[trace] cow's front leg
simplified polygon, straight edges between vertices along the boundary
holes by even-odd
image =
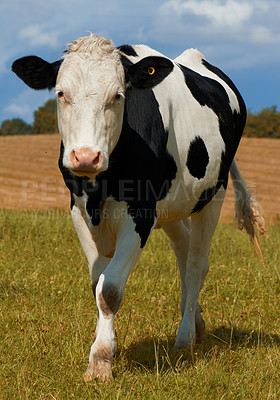
[[[93,378],[97,379],[100,378],[104,381],[112,376],[111,370],[113,357],[115,350],[115,341],[113,327],[114,318],[121,304],[126,282],[142,251],[143,243],[140,236],[135,230],[136,226],[131,217],[127,215],[118,234],[114,256],[104,271],[100,276],[97,284],[95,293],[98,310],[98,327],[95,340],[91,348],[88,367],[84,377],[85,381],[89,381]]]
[[[82,213],[83,205],[82,200],[76,197],[76,201],[78,204],[81,203],[80,207],[74,204],[71,210],[71,214],[74,227],[83,249],[87,259],[89,271],[92,283],[92,288],[95,296],[95,291],[98,280],[100,275],[104,271],[111,259],[103,256],[99,254],[97,247],[93,239],[92,234],[89,228],[89,217],[87,217],[85,213]]]
[[[94,296],[95,296],[96,287],[100,276],[103,272],[107,266],[111,259],[107,257],[100,255],[93,239],[92,234],[89,228],[89,219],[83,211],[83,203],[81,198],[76,198],[76,203],[79,205],[74,204],[71,210],[71,213],[73,224],[79,239],[85,254],[87,258],[89,271],[91,279],[92,284],[92,288]],[[98,321],[97,323],[96,330],[96,335],[98,328]]]

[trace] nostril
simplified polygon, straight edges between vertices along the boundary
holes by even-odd
[[[70,154],[70,158],[71,162],[74,167],[78,166],[80,162],[78,156],[76,154],[75,150],[72,150]]]
[[[95,155],[94,155],[95,157],[92,162],[93,167],[94,166],[97,166],[100,161],[101,163],[101,153],[99,152]]]
[[[76,163],[79,163],[80,161],[77,155],[76,154],[76,153],[73,149],[73,157]]]

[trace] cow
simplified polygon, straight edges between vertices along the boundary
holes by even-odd
[[[189,49],[173,60],[145,45],[124,45],[117,47],[109,40],[90,33],[88,37],[81,37],[69,44],[60,60],[50,63],[36,56],[23,57],[13,62],[12,69],[29,87],[37,90],[54,88],[57,97],[58,123],[61,140],[59,167],[71,195],[71,213],[74,226],[87,259],[94,294],[98,310],[98,319],[94,342],[90,350],[89,363],[84,377],[85,381],[100,378],[104,381],[112,377],[112,362],[116,347],[113,328],[114,318],[121,304],[126,283],[153,229],[162,228],[169,237],[177,258],[181,281],[181,309],[182,317],[175,343],[175,349],[190,348],[205,331],[198,296],[209,268],[210,242],[218,222],[230,171],[236,193],[236,203],[239,225],[246,228],[252,238],[257,236],[256,224],[260,231],[264,230],[264,221],[258,204],[250,193],[238,169],[234,159],[246,121],[246,109],[243,99],[232,81],[219,69],[210,64],[198,50]]]

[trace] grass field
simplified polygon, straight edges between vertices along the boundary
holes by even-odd
[[[210,270],[200,297],[207,328],[207,334],[203,343],[195,346],[192,352],[175,353],[172,348],[180,319],[179,305],[180,285],[175,258],[163,233],[157,230],[153,233],[141,258],[128,282],[123,303],[115,321],[115,326],[118,348],[113,367],[114,381],[105,385],[95,382],[85,385],[83,378],[95,329],[96,314],[85,257],[73,229],[69,214],[63,211],[28,212],[11,210],[0,210],[1,229],[0,322],[0,399],[79,399],[210,399],[280,399],[280,268],[280,223],[269,227],[270,240],[263,237],[262,244],[265,261],[264,267],[245,234],[228,224],[220,224],[214,236],[210,258]]]

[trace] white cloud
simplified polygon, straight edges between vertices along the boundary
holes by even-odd
[[[46,46],[56,47],[58,44],[58,32],[53,30],[47,31],[46,28],[41,25],[30,25],[20,30],[18,37],[20,39],[27,39],[29,42],[31,46],[41,46],[48,45]]]
[[[12,102],[11,104],[5,107],[3,111],[8,114],[11,115],[16,115],[20,117],[22,117],[30,113],[30,106],[26,104],[17,104],[16,102]]]
[[[182,15],[188,13],[192,13],[195,15],[205,17],[209,19],[213,24],[217,24],[223,26],[235,27],[238,25],[240,25],[250,18],[253,12],[253,6],[248,2],[241,2],[234,0],[227,0],[225,3],[219,0],[202,0],[204,1],[190,0],[185,1],[179,0],[169,0],[164,6],[163,8],[171,10],[173,9],[178,15]]]
[[[1,114],[3,119],[7,119],[14,118],[18,117],[23,119],[29,123],[33,122],[33,114],[36,109],[38,109],[38,106],[42,106],[49,98],[54,98],[54,94],[46,90],[42,91],[35,91],[28,88],[23,91],[16,97],[12,98],[9,102],[3,109]]]
[[[276,34],[275,34],[266,27],[262,26],[254,26],[251,31],[250,36],[250,40],[254,43],[263,45],[268,44],[279,43],[280,41],[280,33]]]

